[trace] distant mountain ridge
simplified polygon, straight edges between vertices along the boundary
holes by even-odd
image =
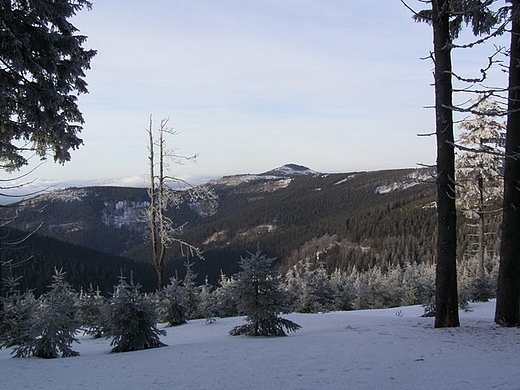
[[[208,213],[207,208],[186,201],[177,208],[172,208],[170,216],[177,224],[186,223],[182,239],[200,247],[204,252],[205,260],[189,259],[195,262],[194,269],[202,279],[206,274],[214,284],[221,270],[227,274],[235,273],[240,256],[259,247],[271,256],[276,257],[279,267],[287,269],[303,258],[325,262],[329,268],[362,268],[377,264],[405,264],[410,261],[433,261],[435,248],[435,186],[431,179],[432,171],[426,168],[328,174],[317,172],[298,164],[288,164],[260,174],[243,174],[224,177],[204,184],[218,195],[213,211]],[[148,262],[149,254],[147,210],[149,206],[148,191],[143,188],[111,187],[85,187],[62,190],[43,195],[0,209],[1,218],[14,218],[11,227],[28,231],[43,222],[38,234],[55,238],[99,251]],[[171,262],[169,274],[183,268],[184,259],[177,247],[173,247],[167,255]]]

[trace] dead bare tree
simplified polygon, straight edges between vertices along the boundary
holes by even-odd
[[[195,160],[197,155],[185,156],[177,154],[175,150],[167,149],[166,144],[166,135],[178,135],[169,125],[169,118],[162,119],[156,135],[154,133],[152,116],[150,116],[149,126],[147,130],[149,141],[148,145],[149,155],[149,186],[148,190],[150,201],[149,213],[150,235],[152,254],[152,262],[156,271],[159,291],[163,288],[166,251],[172,244],[179,244],[182,254],[186,253],[192,257],[196,256],[202,259],[202,251],[196,246],[184,241],[180,237],[186,224],[175,222],[167,215],[167,211],[178,207],[185,201],[194,202],[202,200],[213,200],[214,194],[203,186],[195,187],[191,185],[185,180],[168,174],[171,163],[178,164]],[[171,187],[177,185],[177,190]]]

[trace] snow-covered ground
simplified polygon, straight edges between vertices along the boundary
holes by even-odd
[[[74,344],[81,357],[47,360],[36,358],[11,358],[9,350],[0,350],[0,376],[2,389],[51,389],[55,390],[96,389],[124,390],[205,389],[310,389],[314,390],[335,389],[472,389],[520,389],[520,328],[500,328],[493,323],[494,302],[473,304],[470,312],[461,312],[461,327],[454,329],[433,329],[433,318],[421,318],[422,308],[417,306],[380,310],[318,314],[294,314],[286,316],[302,326],[301,330],[284,338],[229,337],[228,332],[233,326],[243,323],[243,318],[226,318],[209,325],[200,319],[179,327],[167,329],[168,335],[162,339],[169,347],[129,353],[110,354],[109,340],[96,340],[86,337],[80,337],[81,344]]]

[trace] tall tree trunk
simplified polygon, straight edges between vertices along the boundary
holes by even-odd
[[[162,290],[164,274],[164,268],[159,254],[160,252],[160,238],[157,233],[158,213],[157,214],[158,205],[155,171],[155,161],[152,117],[150,115],[150,120],[148,132],[149,136],[149,167],[150,183],[148,191],[149,191],[150,203],[149,215],[150,221],[151,246],[152,252],[152,262],[156,271],[158,291]]]
[[[436,273],[435,311],[435,327],[459,327],[456,262],[456,246],[457,242],[455,192],[455,163],[452,104],[452,90],[451,39],[449,25],[449,0],[432,0],[433,34],[434,34],[435,86],[436,137],[437,143],[437,203],[438,237]]]
[[[509,84],[508,113],[506,133],[506,156],[504,170],[504,198],[500,255],[500,261],[497,292],[497,300],[495,316],[495,322],[507,326],[520,326],[520,192],[519,188],[520,182],[520,54],[520,0],[511,0],[513,17],[511,32],[510,61],[509,70]]]

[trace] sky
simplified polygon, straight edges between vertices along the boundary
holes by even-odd
[[[432,48],[431,26],[413,22],[411,12],[398,0],[371,2],[364,0],[152,0],[148,1],[126,0],[94,1],[92,11],[82,10],[72,21],[88,39],[85,46],[99,51],[86,75],[90,94],[80,96],[79,105],[86,121],[81,135],[85,144],[72,154],[72,160],[64,165],[47,162],[35,172],[38,183],[74,183],[140,185],[148,173],[147,128],[152,115],[154,130],[165,117],[176,134],[167,139],[168,146],[181,155],[198,155],[196,162],[170,166],[172,175],[196,181],[241,173],[260,173],[288,163],[300,164],[320,172],[345,172],[415,167],[419,164],[435,164],[435,138],[417,136],[434,131],[433,100],[432,61],[425,59]],[[454,63],[472,72],[483,66],[490,51],[479,50]],[[423,6],[418,0],[410,0],[409,4],[419,9]]]
[[[414,390],[428,388],[466,390],[518,390],[520,381],[520,350],[519,346],[520,328],[501,328],[493,323],[495,302],[471,303],[469,311],[460,311],[461,328],[433,329],[433,318],[422,318],[423,307],[415,306],[389,309],[323,313],[317,314],[292,314],[284,316],[300,325],[301,329],[284,337],[232,337],[228,333],[232,327],[244,324],[244,317],[222,318],[211,324],[206,324],[204,319],[191,321],[187,324],[166,329],[167,335],[161,338],[167,347],[133,352],[110,354],[110,340],[78,336],[80,344],[73,343],[72,348],[81,354],[77,357],[51,359],[10,357],[10,349],[0,349],[0,374],[5,389],[46,388],[55,390],[88,389],[134,390],[188,389],[211,390],[216,388],[248,390],[267,389],[300,390],[314,389],[329,390],[345,389],[368,390],[377,389]]]

